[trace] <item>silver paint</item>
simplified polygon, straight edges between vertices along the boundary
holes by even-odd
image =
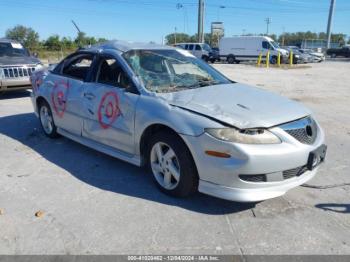
[[[132,49],[174,49],[170,47],[148,44],[138,44],[116,41],[87,49],[87,51],[111,55],[116,58],[133,81],[140,94],[134,94],[123,89],[94,82],[85,82],[54,74],[49,72],[38,89],[32,95],[32,102],[37,114],[37,98],[45,99],[52,108],[51,95],[55,82],[63,80],[69,82],[69,90],[66,102],[66,110],[63,117],[58,117],[53,111],[53,119],[58,128],[59,133],[76,141],[100,151],[139,166],[143,164],[140,147],[141,138],[147,128],[153,125],[165,125],[180,135],[192,154],[199,174],[199,191],[222,198],[239,201],[258,201],[282,195],[290,189],[308,181],[315,175],[317,169],[305,173],[301,176],[282,181],[259,183],[246,182],[239,179],[238,174],[260,174],[269,173],[279,175],[282,171],[301,166],[306,164],[309,153],[324,142],[324,133],[317,123],[318,135],[313,145],[302,144],[284,131],[279,125],[310,115],[310,111],[300,104],[259,89],[236,83],[226,85],[210,86],[191,90],[162,94],[150,92],[143,87],[141,82],[121,56],[122,53]],[[268,128],[281,139],[282,143],[267,145],[249,145],[221,141],[204,132],[204,128],[223,128],[227,126],[233,126],[240,129],[258,127]],[[113,124],[107,129],[102,128],[98,120],[98,110],[101,99],[107,93],[112,91],[117,94],[121,113]],[[217,158],[205,154],[206,149],[230,154],[231,158]]]

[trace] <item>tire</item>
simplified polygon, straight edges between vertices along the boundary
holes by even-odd
[[[196,167],[192,155],[184,142],[175,134],[162,131],[155,134],[150,140],[149,147],[148,145],[146,156],[148,160],[148,166],[154,181],[159,189],[166,194],[177,197],[186,197],[196,192],[198,187],[198,176]]]
[[[207,64],[209,60],[209,57],[205,55],[203,57],[202,55],[202,60],[206,62]]]
[[[54,121],[51,109],[49,105],[46,101],[42,101],[39,105],[39,118],[41,126],[46,136],[50,137],[51,138],[55,138],[59,137],[59,134],[57,132],[57,128],[54,122]]]
[[[277,58],[278,57],[274,56],[271,58],[271,62],[269,63],[273,64],[277,64]]]
[[[210,59],[211,64],[212,63],[215,63],[216,61],[216,59]]]
[[[234,56],[232,55],[231,55],[227,57],[227,62],[230,64],[236,63],[234,62],[236,61]]]

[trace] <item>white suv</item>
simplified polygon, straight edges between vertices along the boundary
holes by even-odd
[[[207,62],[208,62],[212,52],[211,48],[208,44],[204,43],[179,43],[174,45],[176,46],[174,47],[179,47],[188,51],[198,58],[200,58]]]

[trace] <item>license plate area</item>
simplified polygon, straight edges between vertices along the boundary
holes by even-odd
[[[327,148],[327,146],[323,144],[324,145],[322,145],[310,153],[308,159],[307,166],[308,170],[312,170],[325,160]]]

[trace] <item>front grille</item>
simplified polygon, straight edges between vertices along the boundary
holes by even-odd
[[[8,67],[2,67],[3,73],[5,79],[11,79],[16,78],[29,77],[31,74],[35,69],[35,67],[33,66],[10,66]]]
[[[315,142],[317,135],[317,126],[315,121],[310,117],[306,117],[306,118],[301,119],[279,126],[290,135],[294,137],[295,139],[304,144],[312,144]]]
[[[265,174],[261,174],[259,175],[239,175],[240,179],[244,181],[251,182],[266,182],[267,180],[266,176]]]
[[[283,171],[283,178],[285,179],[289,179],[289,178],[301,176],[303,174],[308,170],[306,166],[302,166],[300,167],[299,167]]]

